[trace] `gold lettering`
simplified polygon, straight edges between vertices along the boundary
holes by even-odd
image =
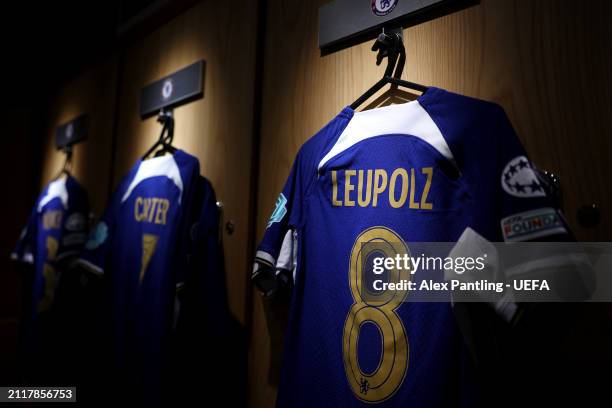
[[[372,170],[368,168],[367,173],[367,178],[365,192],[365,199],[363,199],[363,176],[364,170],[359,170],[358,175],[358,203],[360,207],[367,207],[370,203],[371,199],[372,177]]]
[[[149,198],[143,198],[143,210],[141,214],[142,214],[141,221],[147,221],[148,216],[151,206],[151,199]]]
[[[383,192],[387,186],[387,182],[388,178],[387,173],[384,169],[376,169],[374,172],[374,189],[372,202],[372,206],[376,208],[378,200],[378,195]]]
[[[145,275],[148,265],[155,251],[158,240],[158,236],[152,234],[148,234],[144,233],[142,239],[142,250],[141,267],[139,275],[139,283],[141,284]]]
[[[163,214],[163,210],[164,200],[162,199],[160,199],[157,205],[154,221],[156,225],[162,223],[161,217]]]
[[[410,197],[409,208],[414,209],[419,209],[419,204],[414,201],[415,193],[415,173],[414,168],[411,168],[410,181]]]
[[[338,200],[337,195],[338,190],[337,181],[337,171],[331,171],[332,179],[332,205],[335,206],[342,206],[342,203]]]
[[[160,224],[165,225],[167,222],[167,215],[170,205],[169,200],[163,198],[153,197],[149,198],[137,197],[135,201],[134,212],[134,217],[137,222],[153,222],[156,224]]]
[[[408,174],[406,170],[402,168],[398,168],[393,171],[390,179],[389,188],[389,199],[391,207],[396,208],[400,208],[405,204],[408,192]],[[395,200],[395,188],[398,175],[402,177],[402,183],[400,196],[399,200]]]
[[[58,240],[50,236],[47,236],[46,242],[47,254],[47,259],[50,260],[54,260],[56,256],[59,246]]]
[[[147,221],[149,222],[153,222],[153,218],[155,211],[156,206],[159,200],[158,198],[151,198],[149,199],[151,203],[149,212],[148,213],[148,217]]]
[[[62,211],[58,210],[53,210],[43,213],[43,227],[45,230],[50,229],[60,229],[61,227],[62,215]]]
[[[164,224],[166,224],[167,220],[167,213],[169,209],[170,205],[170,203],[167,199],[166,202],[164,212]]]
[[[137,197],[135,201],[134,210],[134,216],[136,221],[139,222],[142,220],[141,215],[141,214],[139,211],[139,206],[141,206],[143,205],[142,201],[143,201],[142,197]]]
[[[332,185],[332,205],[338,207],[344,206],[349,207],[366,207],[370,206],[377,207],[379,202],[379,195],[388,194],[389,203],[392,208],[400,208],[407,207],[413,209],[433,210],[433,203],[427,200],[433,184],[433,167],[425,167],[423,168],[396,168],[389,174],[386,169],[350,169],[344,170],[344,180],[343,197],[339,197],[339,179],[338,171],[331,171]],[[150,212],[155,211],[155,223],[166,223],[167,212],[169,205],[166,199],[154,198],[152,203],[144,203]],[[416,176],[419,171],[426,177]],[[425,181],[421,190],[421,180]],[[356,176],[358,182],[353,182]],[[152,216],[149,212],[149,221]]]
[[[351,177],[356,175],[356,170],[346,170],[345,173],[345,188],[344,201],[344,205],[348,207],[352,207],[355,206],[355,201],[351,200],[349,197],[350,192],[355,190],[355,186],[351,184],[351,180],[350,182]]]
[[[158,202],[157,209],[155,219],[155,223],[157,224],[161,224],[165,225],[166,223],[166,214],[169,204],[167,199],[159,199],[159,204]]]
[[[423,192],[420,203],[420,207],[423,209],[430,210],[433,208],[433,204],[427,202],[427,198],[431,187],[433,175],[433,167],[426,167],[422,169],[422,173],[427,175],[427,178]]]

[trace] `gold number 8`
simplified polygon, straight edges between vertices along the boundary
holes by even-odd
[[[348,381],[355,396],[361,400],[372,403],[381,402],[389,398],[398,390],[404,379],[407,370],[409,353],[408,339],[402,321],[395,311],[407,296],[407,291],[386,291],[368,296],[367,301],[362,298],[362,262],[374,251],[383,252],[385,257],[393,257],[397,254],[409,254],[407,246],[399,235],[386,227],[373,227],[361,233],[356,239],[351,253],[349,273],[349,279],[352,296],[355,301],[350,310],[344,325],[343,340],[343,360]],[[377,368],[371,373],[364,373],[360,367],[358,359],[358,341],[361,328],[364,323],[373,323],[378,329],[382,339],[382,354]],[[410,279],[410,271],[405,269],[392,269],[388,271],[389,282],[398,282],[403,279]],[[363,245],[372,242],[375,246]]]

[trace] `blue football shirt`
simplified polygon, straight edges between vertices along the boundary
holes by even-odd
[[[473,404],[470,393],[470,362],[449,303],[406,303],[407,292],[395,291],[383,303],[364,299],[360,290],[360,268],[357,261],[363,243],[386,242],[397,252],[410,252],[409,242],[456,242],[465,231],[471,230],[490,241],[513,241],[539,239],[566,233],[565,225],[546,192],[502,108],[495,104],[455,94],[436,88],[431,88],[415,101],[359,112],[347,107],[301,147],[286,183],[279,197],[256,255],[256,261],[275,268],[293,270],[294,285],[277,402],[282,407],[366,406],[370,404],[390,406],[437,407]]]
[[[119,381],[134,387],[131,391],[155,400],[161,391],[162,374],[169,363],[172,328],[177,320],[177,291],[185,280],[188,268],[188,256],[193,225],[200,215],[204,188],[211,188],[199,175],[198,159],[178,149],[174,154],[139,161],[121,182],[105,212],[91,234],[79,262],[93,272],[104,275],[108,288],[108,302],[113,355],[120,375]]]
[[[59,271],[58,266],[62,261],[78,254],[87,238],[89,205],[87,193],[74,177],[63,173],[60,177],[50,182],[38,198],[25,227],[11,256],[15,260],[32,264],[34,269],[34,276],[31,297],[32,302],[30,306],[32,319],[38,312],[47,311],[52,306],[56,287],[59,277]]]

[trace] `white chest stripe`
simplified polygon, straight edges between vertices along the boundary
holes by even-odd
[[[356,112],[334,146],[319,163],[318,170],[330,160],[356,144],[369,138],[382,135],[410,135],[420,138],[432,146],[447,159],[454,162],[454,159],[449,147],[436,124],[417,100],[399,105],[392,105],[361,112]]]
[[[173,156],[160,156],[141,162],[137,172],[122,198],[121,203],[125,202],[139,183],[149,178],[160,176],[164,176],[172,180],[180,191],[179,200],[180,205],[183,189],[183,184],[178,167]]]
[[[66,210],[68,206],[68,193],[66,187],[66,180],[63,178],[61,178],[51,182],[48,187],[46,195],[39,201],[38,206],[38,212],[41,212],[45,205],[55,198],[60,198],[61,202]]]

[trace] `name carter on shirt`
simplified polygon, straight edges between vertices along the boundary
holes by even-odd
[[[164,198],[152,197],[145,198],[141,197],[137,197],[135,201],[134,210],[134,217],[137,222],[145,222],[165,225],[167,220],[167,213],[170,206],[169,200]]]
[[[350,169],[335,171],[331,171],[332,183],[332,205],[342,207],[353,207],[357,205],[361,207],[377,207],[380,195],[387,196],[391,208],[400,208],[406,206],[411,209],[432,210],[434,204],[428,201],[428,195],[432,184],[433,174],[433,167],[424,167],[419,169],[412,168],[408,169],[402,168],[397,168],[389,175],[385,169],[374,169],[360,170]],[[343,174],[344,185],[343,192],[343,198],[338,199],[338,173]]]

